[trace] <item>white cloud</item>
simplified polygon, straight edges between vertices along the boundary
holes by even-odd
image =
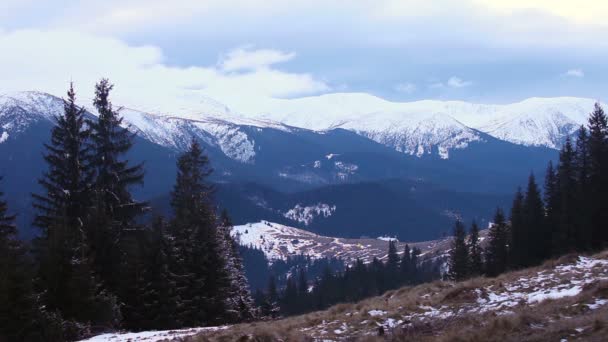
[[[395,86],[394,89],[398,92],[406,94],[410,94],[416,91],[417,87],[415,84],[407,82],[408,83],[400,83]]]
[[[571,69],[567,71],[562,75],[569,77],[579,78],[583,78],[585,75],[584,71],[581,69]]]
[[[453,76],[455,77],[450,77],[447,82],[447,85],[452,88],[462,88],[470,86],[473,84],[471,81],[465,81],[458,77],[457,77]]]
[[[296,54],[292,52],[287,53],[282,51],[267,49],[252,50],[251,48],[239,48],[231,51],[221,59],[220,66],[223,70],[228,71],[256,70],[261,68],[265,68],[274,64],[285,62],[294,58]]]
[[[239,111],[256,108],[256,104],[269,98],[287,97],[325,92],[331,89],[327,84],[306,73],[292,73],[273,69],[272,64],[293,58],[295,54],[272,50],[245,50],[228,54],[230,58],[224,59],[221,66],[200,66],[178,67],[165,64],[163,52],[155,46],[132,46],[116,39],[68,31],[23,30],[10,32],[0,32],[0,45],[4,53],[0,54],[0,91],[38,90],[63,95],[70,80],[75,82],[79,97],[84,100],[91,95],[95,82],[102,77],[107,77],[116,84],[114,95],[116,103],[137,108],[167,112],[178,110],[193,110],[206,97],[214,98]],[[241,70],[237,74],[226,70]]]

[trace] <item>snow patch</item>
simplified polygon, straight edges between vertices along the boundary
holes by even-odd
[[[330,217],[336,210],[336,205],[331,206],[327,204],[323,203],[319,203],[311,206],[303,206],[300,204],[298,204],[293,208],[287,211],[283,216],[291,220],[298,222],[303,223],[307,226],[317,217],[321,216],[325,218]]]

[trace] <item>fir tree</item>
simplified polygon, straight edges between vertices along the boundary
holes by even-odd
[[[49,169],[39,181],[44,193],[34,195],[34,206],[38,213],[34,222],[43,232],[37,240],[36,253],[40,264],[38,277],[39,285],[44,292],[43,300],[46,308],[51,311],[59,311],[64,318],[84,322],[90,322],[100,327],[112,327],[118,323],[120,316],[116,300],[112,295],[104,291],[90,266],[89,236],[87,236],[87,228],[91,221],[89,213],[91,188],[93,173],[90,163],[90,154],[85,142],[89,133],[84,127],[84,110],[76,106],[74,89],[70,87],[64,107],[64,114],[58,117],[56,126],[52,130],[50,144],[45,144],[46,152],[44,157]]]
[[[234,320],[234,310],[229,299],[231,282],[227,265],[225,245],[217,228],[217,221],[211,199],[212,188],[206,181],[211,172],[208,159],[197,142],[193,141],[189,149],[177,159],[178,170],[175,187],[171,194],[171,204],[175,214],[171,224],[172,233],[175,239],[176,259],[176,266],[179,294],[184,301],[181,306],[179,315],[185,325],[190,326],[209,324],[218,324]]]
[[[569,138],[568,137],[560,153],[558,172],[559,200],[559,215],[558,224],[554,229],[554,254],[560,255],[575,249],[575,243],[577,238],[576,223],[576,201],[577,189],[575,163],[575,152]],[[552,230],[548,230],[545,236],[549,236]]]
[[[489,242],[485,250],[486,272],[488,276],[496,276],[504,272],[507,267],[508,245],[507,247],[508,239],[508,230],[502,210],[497,208],[492,224],[489,230],[488,237]]]
[[[449,276],[451,280],[460,281],[466,279],[469,275],[470,267],[469,250],[465,240],[466,238],[465,226],[460,221],[456,221],[452,241],[449,260]]]
[[[244,273],[243,265],[241,257],[239,253],[239,248],[238,244],[232,237],[230,233],[232,229],[233,225],[227,211],[224,209],[221,213],[219,226],[218,230],[219,234],[219,238],[223,243],[224,256],[226,260],[227,269],[230,277],[230,293],[226,295],[230,302],[230,310],[235,311],[235,320],[238,321],[250,320],[254,318],[253,301],[249,289],[249,285]]]
[[[546,247],[551,242],[547,238],[545,231],[544,218],[545,214],[544,206],[538,186],[536,183],[534,175],[530,174],[526,191],[523,208],[523,217],[524,229],[528,238],[528,242],[526,246],[531,253],[530,257],[523,260],[523,266],[529,266],[540,262],[550,256],[550,248]]]
[[[575,170],[576,176],[576,213],[578,213],[576,220],[577,234],[576,241],[576,245],[579,250],[588,250],[591,248],[592,236],[592,231],[591,218],[593,205],[590,200],[590,195],[592,192],[590,185],[590,168],[589,141],[587,130],[584,126],[581,126],[578,132],[576,143]]]
[[[402,278],[406,284],[411,282],[412,280],[411,259],[411,252],[410,248],[408,244],[406,244],[404,248],[404,252],[401,260],[400,267]]]
[[[97,119],[88,121],[91,131],[89,146],[92,155],[91,160],[96,176],[93,188],[91,216],[92,223],[89,227],[89,233],[91,244],[91,253],[94,264],[95,270],[112,291],[116,291],[122,300],[129,300],[129,289],[120,288],[124,282],[120,274],[129,273],[129,269],[117,271],[117,266],[122,267],[127,266],[128,262],[124,260],[128,251],[121,249],[127,244],[124,239],[133,240],[125,231],[133,232],[137,227],[135,220],[145,209],[146,204],[134,200],[130,191],[132,186],[143,184],[144,173],[142,164],[133,165],[125,156],[132,149],[134,136],[123,125],[123,120],[118,111],[114,109],[110,100],[110,95],[113,85],[106,79],[102,79],[95,86],[95,96],[93,104],[98,113]]]
[[[3,199],[3,194],[0,190],[0,275],[0,321],[0,341],[15,341],[28,340],[40,326],[36,327],[35,323],[39,316],[32,280],[33,272],[32,264],[28,258],[26,247],[17,239],[17,230],[14,222],[16,215],[9,215],[7,204]]]
[[[396,285],[400,283],[401,278],[399,275],[399,257],[397,251],[396,244],[394,240],[390,240],[388,244],[388,250],[386,266],[385,270],[386,274],[386,279],[385,281],[387,286],[391,288],[395,287]]]
[[[522,267],[530,257],[529,255],[530,251],[528,247],[529,243],[529,233],[526,229],[524,219],[524,196],[520,187],[518,188],[513,201],[510,216],[511,226],[509,239],[508,239],[510,247],[509,252],[509,265],[515,268]]]
[[[564,244],[564,237],[559,234],[559,226],[560,206],[561,202],[560,197],[560,192],[558,175],[552,164],[551,160],[548,165],[545,177],[544,192],[545,218],[545,231],[547,239],[551,236],[551,246],[549,246],[553,252],[562,248],[560,246]],[[517,266],[521,266],[527,264],[522,260],[518,258],[519,262]]]
[[[483,269],[482,250],[480,245],[479,236],[479,229],[477,223],[473,220],[470,231],[470,235],[469,239],[468,248],[470,255],[469,274],[474,277],[483,273]]]
[[[599,249],[608,242],[608,231],[606,223],[608,220],[608,190],[608,164],[608,120],[601,106],[596,103],[595,108],[589,119],[588,125],[589,133],[588,139],[589,161],[589,180],[590,184],[589,203],[591,206],[591,241],[593,249]]]

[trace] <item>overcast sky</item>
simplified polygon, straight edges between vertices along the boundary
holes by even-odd
[[[203,94],[227,103],[247,103],[263,97],[295,97],[333,92],[367,92],[390,100],[449,99],[488,103],[505,103],[535,96],[578,96],[607,100],[608,88],[608,2],[597,0],[361,0],[346,1],[208,0],[116,0],[94,1],[51,0],[0,0],[0,92],[37,89],[61,95],[71,79],[79,90],[90,93],[95,80],[107,75],[115,84],[117,95],[126,102],[140,104],[154,100],[160,102],[182,96],[190,98]]]

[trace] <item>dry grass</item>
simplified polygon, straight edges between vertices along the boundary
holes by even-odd
[[[478,299],[488,295],[485,291],[490,288],[494,291],[499,291],[509,284],[538,273],[547,273],[558,265],[576,263],[577,255],[568,255],[533,268],[509,273],[490,279],[481,277],[458,283],[438,281],[413,287],[406,287],[353,304],[339,304],[327,310],[280,320],[237,325],[225,330],[192,337],[187,341],[292,341],[296,342],[315,341],[319,339],[357,341],[516,341],[559,341],[564,338],[570,341],[608,341],[608,304],[592,310],[586,304],[593,304],[599,298],[608,299],[608,281],[595,281],[584,286],[578,295],[554,300],[546,300],[532,307],[524,303],[511,307],[507,311],[467,312],[447,317],[406,321],[394,328],[386,328],[384,336],[378,336],[378,322],[392,318],[403,319],[405,313],[417,313],[424,307],[444,308],[448,311],[458,312],[460,307],[475,306]],[[372,310],[383,310],[382,317],[374,317],[368,313]],[[346,324],[349,336],[334,331]],[[567,275],[562,275],[555,280],[558,284],[569,280]],[[607,271],[603,269],[590,269],[592,279],[598,273]],[[608,259],[608,251],[593,256],[595,258]]]

